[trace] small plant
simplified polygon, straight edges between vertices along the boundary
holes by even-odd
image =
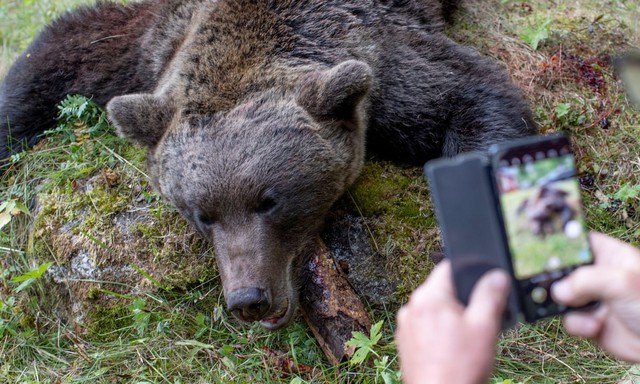
[[[14,200],[8,200],[0,203],[0,230],[9,223],[13,217],[23,214],[29,215],[29,211],[26,206]]]
[[[555,114],[557,119],[562,119],[566,117],[569,113],[571,105],[567,103],[561,103],[556,106],[555,110]]]
[[[107,120],[105,111],[90,99],[80,95],[68,95],[58,106],[59,111],[58,116],[58,123],[57,127],[51,130],[45,131],[45,135],[51,138],[55,137],[62,144],[70,145],[71,158],[75,161],[81,160],[87,151],[92,149],[94,141],[109,130],[109,125]]]
[[[533,50],[537,50],[540,42],[548,38],[549,34],[550,26],[552,21],[551,18],[547,18],[546,20],[541,23],[535,23],[531,24],[525,28],[523,32],[520,34],[520,38],[528,44]]]
[[[15,276],[10,280],[14,283],[21,283],[14,290],[14,292],[18,293],[32,285],[36,280],[40,278],[53,263],[49,262],[41,265],[19,276]]]
[[[640,185],[631,185],[627,183],[622,185],[620,189],[614,193],[614,198],[622,201],[623,202],[628,203],[640,197]]]
[[[144,337],[147,329],[152,320],[156,322],[156,333],[166,333],[169,329],[171,321],[169,319],[159,316],[159,312],[155,312],[147,306],[147,302],[141,298],[135,298],[128,296],[121,296],[133,300],[131,304],[127,305],[132,314],[134,323],[133,326],[137,333],[138,337]],[[161,290],[167,291],[168,287],[164,286],[157,280],[140,268],[132,264],[129,265],[143,276],[148,279]],[[159,302],[166,304],[166,302],[161,298],[153,296],[148,296]]]
[[[384,355],[383,356],[374,349],[378,344],[382,336],[381,330],[383,325],[383,320],[372,325],[369,337],[361,332],[353,332],[351,339],[345,343],[346,346],[355,347],[355,352],[349,361],[349,365],[353,366],[362,364],[372,355],[376,357],[374,361],[374,366],[376,370],[376,378],[381,378],[385,384],[391,384],[400,383],[400,372],[395,370],[392,366],[393,361],[390,361],[388,356]]]
[[[15,297],[9,297],[4,300],[0,300],[0,337],[2,337],[6,334],[13,336],[17,336],[17,330],[19,321],[18,317],[14,308],[15,302]]]
[[[58,106],[59,111],[58,118],[59,123],[55,129],[46,133],[62,133],[63,143],[70,143],[79,145],[86,141],[93,139],[98,135],[107,131],[109,127],[104,110],[90,99],[80,95],[68,95]]]
[[[151,311],[147,308],[146,303],[142,298],[136,298],[128,307],[131,311],[133,315],[134,327],[139,337],[143,337],[151,319]]]
[[[378,355],[373,349],[377,344],[381,337],[381,328],[383,324],[383,320],[372,325],[370,332],[370,337],[361,332],[356,331],[352,333],[352,339],[349,340],[344,344],[349,347],[356,347],[355,352],[349,361],[350,365],[358,365],[363,363],[368,358],[370,354]]]

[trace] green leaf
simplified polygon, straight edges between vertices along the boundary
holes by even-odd
[[[350,346],[361,347],[368,346],[370,345],[370,341],[369,337],[361,332],[357,331],[353,331],[355,332],[352,332],[352,338],[345,343],[346,346]]]
[[[22,275],[14,277],[10,280],[13,282],[18,282],[25,281],[29,279],[36,279],[41,277],[44,273],[44,272],[54,263],[50,262],[49,263],[43,264],[38,267],[31,270]]]
[[[14,289],[14,292],[18,293],[27,288],[36,280],[30,279],[25,281],[24,281],[20,284]]]
[[[209,327],[207,323],[207,317],[201,312],[199,312],[195,318],[197,326],[197,330],[194,336],[194,337],[198,338],[205,334],[209,329]]]
[[[393,373],[389,372],[383,371],[385,372],[381,372],[380,375],[382,378],[385,384],[394,384],[398,382],[392,374]]]
[[[131,300],[135,300],[135,297],[128,295],[121,294],[119,293],[104,289],[98,288],[98,291],[103,293],[106,294],[121,298]]]
[[[14,200],[8,200],[0,203],[0,230],[10,222],[12,217],[17,215],[22,212],[28,215],[30,214],[29,211],[25,205]]]
[[[570,108],[570,104],[566,103],[560,103],[562,104],[558,104],[555,110],[556,116],[556,118],[560,119],[567,115],[569,112]]]
[[[371,349],[365,346],[360,346],[362,347],[357,348],[354,353],[349,362],[351,366],[362,364],[367,358],[371,350]]]
[[[139,337],[144,336],[146,330],[149,323],[151,319],[151,314],[146,308],[146,302],[140,298],[136,298],[128,307],[132,311],[133,315],[134,322],[133,326],[136,330]]]
[[[43,264],[36,268],[19,276],[16,276],[10,279],[14,283],[21,283],[13,290],[17,293],[27,288],[43,275],[46,271],[53,263],[51,262]]]
[[[175,344],[179,346],[190,346],[195,347],[199,350],[205,349],[216,350],[216,346],[215,345],[203,343],[196,340],[185,340],[183,341],[177,341]]]
[[[382,333],[381,335],[381,330],[383,325],[383,321],[380,321],[372,325],[370,333],[371,333],[370,340],[371,338],[372,345],[375,345],[381,339]]]
[[[81,118],[86,109],[89,104],[89,100],[85,100],[77,109],[76,116],[79,118]]]
[[[232,371],[235,371],[235,367],[236,365],[232,359],[228,356],[224,356],[226,357],[223,357],[222,362],[226,367]]]
[[[346,346],[350,347],[352,346],[356,348],[355,352],[349,361],[350,365],[355,365],[363,363],[368,357],[370,353],[374,353],[373,348],[381,338],[381,329],[384,321],[380,321],[377,323],[373,324],[370,330],[371,337],[357,331],[352,332],[352,338],[345,343]]]
[[[614,198],[618,199],[624,202],[627,202],[634,199],[638,198],[640,195],[640,185],[630,186],[629,184],[625,184],[614,194]]]
[[[80,230],[79,231],[80,233],[85,236],[90,240],[102,248],[110,252],[112,251],[110,247],[105,244],[90,234],[84,231]]]
[[[523,32],[520,34],[520,38],[524,41],[530,45],[533,50],[537,50],[540,41],[547,39],[549,34],[550,25],[552,21],[551,18],[547,18],[542,24],[538,25],[531,25],[525,28]]]
[[[11,211],[14,216],[18,214],[19,212],[23,213],[27,215],[30,215],[30,212],[28,208],[23,204],[19,202],[16,202],[15,208]]]

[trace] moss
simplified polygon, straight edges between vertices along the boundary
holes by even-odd
[[[111,167],[103,166],[93,173],[89,173],[67,185],[51,183],[38,195],[39,209],[32,224],[27,252],[28,258],[38,263],[53,261],[63,274],[77,274],[79,267],[99,274],[75,276],[67,283],[69,299],[67,304],[54,300],[58,305],[70,307],[61,315],[73,323],[78,316],[85,318],[91,332],[98,334],[93,324],[98,316],[114,311],[127,300],[117,297],[105,297],[101,292],[108,290],[124,295],[136,295],[161,289],[177,289],[183,291],[199,283],[204,279],[209,280],[218,275],[213,254],[207,251],[210,247],[176,211],[151,192],[145,179],[140,180],[140,174],[124,163]],[[82,314],[73,312],[69,303],[79,302],[90,312]],[[110,320],[110,324],[105,324],[99,328],[107,329],[117,322]],[[56,313],[61,308],[45,308],[46,312]],[[51,290],[58,290],[58,285],[50,281]],[[141,269],[144,273],[137,273],[131,266]],[[149,279],[143,274],[148,274],[153,280]],[[107,320],[100,320],[100,325]]]
[[[389,216],[405,223],[417,226],[429,226],[433,224],[433,216],[430,209],[426,182],[419,169],[413,168],[404,168],[385,162],[369,161],[365,166],[362,174],[356,183],[347,193],[359,214],[366,217],[383,216]]]
[[[109,307],[96,305],[91,307],[87,314],[85,326],[86,326],[85,332],[87,340],[95,342],[107,342],[116,340],[121,337],[124,330],[131,326],[132,319],[126,306],[122,305],[114,305]]]
[[[24,312],[20,318],[19,322],[19,326],[25,329],[31,329],[35,327],[35,320],[34,315],[28,312]]]
[[[95,287],[91,287],[87,293],[86,296],[87,299],[92,301],[96,300],[101,297],[102,293],[102,292],[99,288]]]
[[[371,160],[366,163],[362,173],[356,183],[336,205],[336,212],[346,211],[351,214],[362,216],[371,235],[373,250],[381,255],[390,274],[398,279],[398,294],[402,299],[427,276],[433,265],[429,257],[431,252],[440,248],[440,243],[436,220],[431,206],[427,184],[421,169],[414,167],[403,167],[388,162]]]

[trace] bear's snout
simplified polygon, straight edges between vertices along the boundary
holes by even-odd
[[[259,288],[240,288],[229,293],[227,300],[227,306],[230,312],[240,320],[247,322],[259,321],[264,317],[271,307],[271,301],[266,291]]]

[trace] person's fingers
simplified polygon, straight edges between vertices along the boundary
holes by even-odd
[[[604,234],[596,232],[590,232],[589,237],[591,246],[595,259],[597,265],[604,265],[615,266],[619,268],[629,268],[638,269],[638,258],[640,258],[640,250],[620,240]]]
[[[567,313],[563,319],[563,324],[567,332],[575,336],[584,337],[593,339],[596,338],[601,331],[605,320],[605,308],[598,308],[597,310],[588,312],[581,312],[579,311]]]
[[[584,266],[577,269],[563,279],[553,284],[551,288],[552,297],[558,303],[570,306],[578,306],[586,304],[592,301],[599,301],[614,300],[626,295],[628,288],[628,279],[626,271],[615,268],[603,266]]]
[[[478,282],[474,288],[467,308],[465,312],[465,317],[470,322],[495,325],[496,327],[495,332],[499,330],[502,314],[504,310],[509,292],[510,283],[508,274],[503,270],[497,268],[486,273]]]
[[[423,306],[428,303],[436,304],[443,302],[450,302],[455,299],[454,286],[453,288],[451,265],[448,260],[444,260],[434,267],[434,268],[425,282],[414,291],[409,300],[409,305]]]
[[[406,306],[402,306],[397,312],[396,315],[397,333],[402,327],[400,325],[405,324],[406,320],[409,315],[409,311]]]

